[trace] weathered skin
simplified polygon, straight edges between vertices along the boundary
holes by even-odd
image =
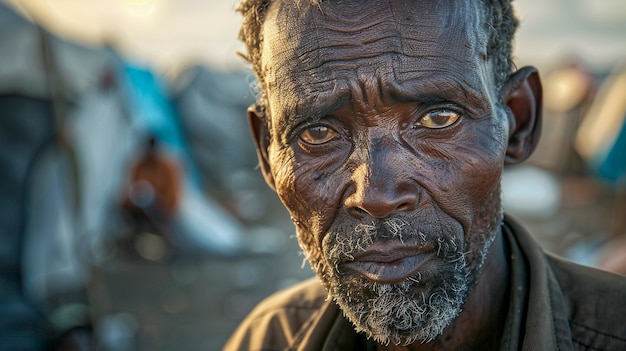
[[[539,129],[535,120],[540,102],[540,85],[535,69],[522,69],[508,81],[500,92],[496,88],[486,52],[486,39],[479,4],[466,1],[381,1],[324,1],[318,9],[304,1],[295,11],[292,1],[271,5],[265,22],[262,58],[268,102],[267,121],[259,119],[251,109],[250,118],[264,174],[293,217],[300,242],[312,265],[325,285],[332,286],[332,265],[327,254],[333,237],[327,234],[349,232],[360,223],[375,223],[377,219],[400,218],[416,230],[452,239],[463,248],[468,264],[465,269],[474,288],[459,316],[443,335],[428,344],[414,343],[410,349],[465,348],[488,349],[497,347],[507,300],[507,262],[499,228],[501,210],[499,183],[503,164],[521,162],[532,151]],[[424,262],[420,261],[421,290],[428,293],[450,268],[450,262],[430,257]],[[411,248],[416,256],[427,255],[437,244]],[[482,270],[480,253],[494,241]],[[345,277],[359,273],[341,271]]]

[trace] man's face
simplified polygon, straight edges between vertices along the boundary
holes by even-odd
[[[264,26],[262,59],[268,103],[269,143],[266,157],[277,193],[293,217],[300,244],[315,271],[358,331],[363,331],[381,343],[407,344],[416,340],[427,341],[437,338],[459,313],[499,227],[501,213],[499,184],[508,138],[508,122],[501,108],[497,108],[492,72],[486,57],[486,38],[478,2],[409,0],[401,1],[328,1],[321,2],[320,8],[284,1],[271,5]]]

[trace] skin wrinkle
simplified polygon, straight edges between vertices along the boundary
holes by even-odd
[[[486,107],[484,101],[478,97],[479,91],[473,92],[464,87],[470,86],[461,82],[465,79],[461,77],[455,82],[444,82],[436,83],[442,79],[438,78],[435,82],[427,82],[429,78],[438,73],[450,73],[445,70],[431,70],[431,73],[423,78],[424,84],[418,82],[406,84],[410,87],[404,87],[395,82],[387,80],[383,80],[385,89],[390,96],[401,101],[418,100],[427,101],[433,99],[470,100],[472,106]],[[483,115],[479,115],[475,109],[468,108],[467,118],[482,118],[490,114],[491,110],[484,111]],[[321,109],[327,113],[332,111],[332,106],[337,106],[338,102],[332,103],[325,102],[329,107],[324,107],[314,108],[313,111]],[[312,106],[305,98],[298,101],[298,106]],[[340,101],[345,101],[350,91],[345,88]],[[415,70],[401,73],[414,73],[419,71]],[[352,71],[346,77],[350,77],[356,73]],[[297,117],[305,120],[308,116],[299,116]],[[304,107],[294,108],[299,111],[305,109]],[[464,95],[453,98],[460,92]],[[416,91],[419,91],[420,97],[416,97]],[[325,99],[317,99],[315,95],[316,100],[325,101]],[[383,85],[379,86],[382,90]],[[431,91],[434,93],[427,93]]]
[[[466,97],[464,98],[473,97],[472,101],[478,100],[476,92],[464,91]],[[454,90],[455,87],[469,86],[457,83],[456,83],[454,84],[450,84],[450,88],[445,90]],[[300,106],[305,106],[309,103],[304,101],[300,100],[293,101]],[[328,82],[332,82],[332,78],[327,78],[317,85],[322,84]],[[311,89],[316,92],[319,91],[323,91],[324,87],[320,86],[319,88]],[[317,98],[317,94],[308,94],[310,95],[299,95],[302,96],[312,96],[313,98]],[[293,110],[299,111],[306,110],[301,107],[297,107]],[[391,88],[389,89],[397,91],[406,90],[396,87],[395,89]],[[333,109],[330,107],[325,108],[323,112],[327,112]],[[410,95],[409,91],[401,93],[404,95]],[[305,118],[308,116],[300,116],[297,118]],[[319,98],[320,101],[324,101],[327,99]],[[314,108],[313,111],[319,110],[319,108]],[[437,90],[443,90],[440,86]],[[436,91],[437,89],[434,88],[431,90]],[[339,103],[335,103],[332,105],[336,105]],[[303,92],[305,94],[308,92]]]
[[[426,102],[431,99],[448,100],[454,101],[458,100],[470,102],[462,106],[469,112],[465,115],[470,118],[480,118],[478,109],[473,106],[478,106],[482,110],[484,115],[490,115],[491,109],[486,104],[481,97],[481,91],[471,88],[464,76],[456,76],[456,72],[452,72],[452,76],[453,80],[449,81],[442,80],[441,75],[451,73],[450,71],[439,68],[435,68],[424,74],[419,70],[395,71],[393,75],[405,75],[418,74],[423,77],[416,82],[408,81],[401,85],[392,81],[386,84],[392,98],[401,101],[410,101],[416,99],[416,95],[419,96],[418,100]],[[462,97],[457,95],[462,93]]]
[[[482,13],[485,17],[480,29],[473,32],[478,33],[483,31],[487,32],[489,38],[486,52],[481,52],[481,57],[485,60],[489,59],[488,64],[495,70],[494,81],[499,89],[514,67],[511,57],[511,43],[517,24],[509,1],[498,1],[482,0]],[[260,61],[261,55],[257,49],[263,50],[264,36],[262,30],[268,6],[274,0],[243,0],[238,9],[244,16],[244,23],[241,29],[240,37],[246,44],[248,48],[248,59],[252,62],[255,73],[259,79],[259,86],[260,92],[259,99],[261,116],[266,109],[267,98],[264,85],[266,75]],[[316,0],[311,0],[310,3],[321,10],[321,4]],[[298,11],[302,11],[301,1],[294,1]],[[443,7],[443,1],[438,4]],[[407,21],[412,20],[409,15]],[[261,33],[257,32],[260,28]]]
[[[336,61],[340,62],[343,58],[342,56],[335,58],[331,57],[338,51],[330,45],[330,48],[321,52],[310,51],[314,49],[306,49],[307,47],[311,47],[315,48],[320,47],[316,40],[312,40],[308,37],[300,39],[290,37],[289,41],[295,45],[298,44],[305,48],[299,55],[301,57],[309,52],[314,58],[307,60],[300,59],[301,62],[280,62],[281,56],[284,60],[285,55],[280,55],[273,59],[281,63],[274,66],[276,67],[287,67],[291,65],[295,67],[299,67],[298,64],[302,62],[315,62],[316,58],[319,58],[320,64],[310,65],[307,70],[309,74],[315,74],[315,71],[321,71],[321,69],[325,63],[331,64]],[[388,55],[390,51],[400,55],[406,54],[405,50],[401,50],[397,51],[392,49],[398,45],[389,45],[389,43],[383,43],[378,51],[382,54]],[[415,57],[420,56],[423,50],[420,48],[428,46],[422,43],[411,50],[406,50],[409,52],[414,52]],[[295,92],[294,95],[301,96],[311,96],[312,92],[308,86],[302,86],[306,91]],[[330,33],[319,33],[319,27],[313,20],[313,24],[316,29],[316,35],[322,35],[322,37],[328,37]],[[371,50],[371,49],[367,51],[373,53],[366,58],[371,59],[377,57],[376,50]],[[351,70],[353,66],[354,62],[350,62],[348,69]],[[293,17],[281,12],[281,14],[287,18]],[[329,81],[333,78],[329,77],[322,81]],[[288,77],[289,73],[282,76]],[[441,60],[440,56],[437,60]],[[317,90],[324,90],[322,89],[314,89]],[[442,50],[446,48],[443,46]],[[452,31],[455,33],[458,31]]]
[[[321,76],[321,82],[317,82],[317,84],[328,82],[332,82],[335,77],[342,75],[348,75],[353,72],[355,61],[338,57],[328,57],[331,55],[326,55],[325,60],[316,65],[309,65],[303,71],[310,75],[320,76],[318,71],[328,71],[327,66],[332,66],[335,71],[333,76]],[[387,61],[392,62],[400,61],[396,57],[402,56],[402,52],[387,48],[384,48],[384,52],[379,52],[371,50],[360,58],[364,63],[370,62],[377,59],[383,62]],[[463,60],[449,58],[450,63],[446,65],[446,59],[432,55],[419,56],[420,60],[426,61],[430,60],[440,68],[434,72],[429,66],[428,72],[436,73],[436,71],[443,72],[450,72],[450,70],[445,70],[444,67],[452,67],[456,64],[466,62]],[[415,67],[411,67],[407,69],[400,69],[400,72],[406,73],[419,72],[427,72]],[[286,61],[281,67],[284,71],[289,64]],[[401,68],[403,63],[398,62],[397,66]],[[407,59],[412,56],[407,55],[402,58]],[[465,77],[459,76],[459,81]],[[386,57],[392,57],[387,60]]]

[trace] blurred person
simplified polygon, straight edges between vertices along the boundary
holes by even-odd
[[[544,251],[531,235],[501,209],[500,181],[504,165],[516,165],[529,157],[538,142],[541,126],[542,90],[538,72],[532,67],[514,68],[510,50],[517,23],[510,1],[316,0],[293,1],[245,0],[238,7],[244,17],[241,35],[260,89],[258,102],[247,113],[263,174],[292,216],[300,245],[317,277],[272,295],[251,312],[225,345],[225,350],[625,350],[626,278],[578,265]]]
[[[149,137],[143,153],[132,167],[129,183],[127,184],[122,206],[137,219],[145,218],[145,216],[167,219],[171,218],[180,205],[182,172],[178,163],[175,159],[158,150],[156,137]]]

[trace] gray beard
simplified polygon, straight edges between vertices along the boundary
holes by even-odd
[[[335,233],[329,233],[323,245],[330,267],[324,272],[325,280],[331,296],[354,326],[357,332],[362,332],[380,344],[408,345],[418,341],[425,343],[430,342],[443,333],[444,329],[450,325],[459,314],[476,280],[477,273],[484,264],[490,247],[496,236],[497,226],[488,234],[480,237],[480,250],[476,252],[469,251],[456,237],[442,233],[436,234],[416,231],[405,221],[397,218],[385,221],[381,226],[358,224],[350,235],[342,235]],[[375,283],[359,275],[344,275],[339,269],[339,263],[353,258],[354,254],[363,250],[373,242],[373,240],[397,240],[414,243],[436,242],[436,257],[446,264],[436,276],[425,277],[419,272],[401,282],[390,284]],[[431,285],[428,290],[424,284],[423,278]]]

